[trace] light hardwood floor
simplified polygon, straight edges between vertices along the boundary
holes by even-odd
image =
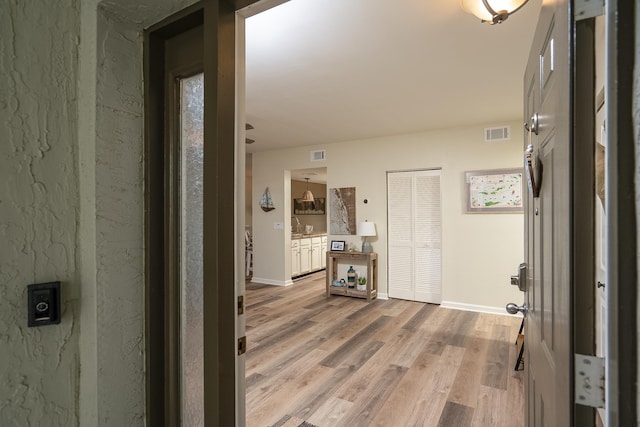
[[[524,410],[523,371],[514,371],[516,356],[515,340],[521,318],[444,309],[435,305],[399,300],[376,300],[370,303],[363,300],[339,296],[328,298],[324,296],[325,276],[322,272],[283,288],[248,283],[246,295],[247,314],[246,401],[247,423],[249,427],[270,426],[287,415],[322,427],[345,426],[456,426],[522,426]]]

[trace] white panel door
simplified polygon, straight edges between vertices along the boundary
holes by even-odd
[[[412,202],[413,198],[412,191],[412,176],[408,173],[388,173],[388,277],[389,297],[412,300],[414,296],[413,285],[413,227]]]
[[[541,11],[525,71],[524,103],[528,132],[523,142],[523,152],[530,143],[538,166],[533,174],[539,182],[539,195],[527,190],[525,198],[525,258],[528,264],[525,297],[527,309],[525,320],[526,341],[525,352],[525,366],[526,426],[535,427],[581,425],[573,422],[578,410],[574,408],[573,383],[573,350],[572,345],[573,289],[580,289],[573,281],[575,263],[572,245],[575,226],[572,193],[574,174],[572,131],[573,114],[571,91],[573,86],[572,42],[573,26],[571,0],[558,0],[546,3]]]
[[[390,297],[434,303],[440,303],[442,299],[441,282],[441,236],[440,189],[440,170],[425,171],[395,172],[388,173],[388,280]]]
[[[442,300],[441,281],[441,213],[440,170],[421,172],[415,176],[415,279],[415,300],[420,301],[440,304]]]

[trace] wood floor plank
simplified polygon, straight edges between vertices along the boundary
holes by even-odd
[[[361,308],[347,316],[347,319],[354,320],[360,317],[365,316],[369,317],[372,308],[378,308],[383,307],[387,304],[385,300],[379,300],[377,299],[367,304],[362,304]],[[345,296],[344,300],[348,300]]]
[[[439,420],[437,427],[449,427],[453,426],[460,427],[466,427],[471,425],[474,409],[463,405],[448,401],[445,406]]]
[[[404,367],[394,365],[390,365],[386,370],[381,377],[370,389],[367,393],[363,393],[354,403],[354,405],[344,418],[340,421],[339,425],[347,427],[356,426],[368,426],[389,396],[406,373],[408,369]]]
[[[443,351],[433,374],[430,378],[426,378],[424,385],[417,402],[408,420],[408,425],[419,425],[425,420],[429,420],[429,425],[436,425],[445,406],[450,389],[454,381],[458,369],[463,359],[465,349],[455,346],[451,346],[447,345]]]
[[[324,366],[331,367],[335,367],[348,357],[350,357],[352,352],[357,348],[363,344],[390,320],[390,316],[381,316],[361,330],[350,340],[341,345],[339,348],[327,356],[321,363]]]
[[[277,376],[285,369],[290,366],[298,360],[302,359],[308,353],[318,348],[321,343],[326,338],[322,337],[313,337],[300,346],[292,346],[289,351],[281,352],[277,352],[276,356],[270,355],[269,356],[265,363],[254,363],[249,367],[251,372],[258,368],[263,379],[272,378]],[[253,385],[257,385],[260,381],[255,378]],[[252,363],[256,361],[256,359],[252,359]]]
[[[493,325],[492,332],[487,358],[483,370],[483,375],[480,384],[505,390],[507,389],[507,381],[508,367],[510,366],[509,353],[509,335],[510,327],[503,325]]]
[[[448,326],[449,330],[445,336],[447,345],[451,345],[461,347],[465,347],[467,341],[469,337],[469,331],[473,330],[479,317],[479,313],[464,311],[461,313],[455,313],[452,317],[452,321]]]
[[[371,426],[381,427],[385,427],[393,425],[401,426],[405,426],[409,425],[408,420],[415,408],[417,401],[423,393],[425,386],[425,379],[433,376],[439,365],[440,356],[435,355],[423,350],[405,375],[384,404],[371,422]]]
[[[455,403],[469,407],[476,408],[479,390],[484,370],[487,361],[487,356],[490,340],[484,338],[470,337],[467,343],[466,350],[460,367],[457,372],[455,380],[449,393],[448,400]]]
[[[272,365],[278,358],[287,357],[287,354],[296,350],[298,343],[303,343],[317,338],[314,334],[304,331],[297,335],[289,337],[269,347],[267,352],[265,348],[264,351],[248,351],[252,348],[248,346],[247,356],[245,363],[245,370],[247,375],[251,374]],[[315,349],[323,350],[319,347]],[[250,342],[249,337],[246,341]]]
[[[300,321],[291,322],[291,323],[283,325],[277,331],[262,337],[253,348],[248,349],[256,354],[269,348],[269,347],[278,343],[283,339],[296,335],[306,330],[315,324],[312,320],[300,319]]]
[[[336,426],[339,422],[352,407],[353,403],[345,400],[333,397],[330,397],[321,407],[308,418],[308,422],[315,425],[323,427]]]
[[[424,323],[435,310],[436,310],[437,306],[432,304],[425,304],[408,322],[404,324],[402,328],[407,330],[414,331]]]
[[[353,314],[353,306],[345,299],[339,303],[333,304],[312,317],[309,319],[321,324],[335,324],[336,319],[347,319],[349,315]]]
[[[246,399],[248,407],[254,408],[269,400],[269,398],[281,389],[290,390],[290,382],[299,378],[318,365],[319,360],[326,356],[326,352],[316,349],[307,354],[302,358],[281,369],[276,377],[259,378],[260,373],[251,374],[252,382],[251,387],[247,387],[246,392]]]
[[[512,407],[512,397],[508,391],[485,386],[480,386],[480,390],[477,409],[475,409],[473,419],[471,425],[475,427],[495,426],[496,427],[520,427],[524,426],[524,413],[517,413],[518,406]]]
[[[272,383],[263,383],[258,389],[247,394],[246,406],[252,410],[247,411],[247,426],[263,426],[272,424],[279,420],[282,416],[287,414],[295,407],[297,396],[305,394],[316,388],[333,370],[319,365],[317,361],[298,365],[296,370],[288,370],[285,376],[277,379]]]
[[[405,332],[404,330],[397,333],[398,341],[394,345],[394,354],[391,356],[390,363],[396,365],[408,367],[408,368],[412,366],[419,354],[423,351],[424,345],[428,338],[426,333],[423,331],[417,331],[413,333],[409,331]]]
[[[303,419],[320,427],[347,426],[407,426],[468,425],[481,426],[513,426],[513,420],[524,420],[524,371],[513,371],[516,348],[513,344],[521,318],[464,312],[403,300],[375,300],[371,302],[353,298],[324,296],[324,275],[320,274],[296,282],[289,287],[275,287],[252,284],[247,286],[246,302],[247,306],[246,403],[247,427],[268,427],[279,421],[301,423]]]
[[[336,396],[349,401],[356,401],[360,395],[366,392],[379,378],[390,365],[389,360],[396,354],[396,350],[404,338],[407,331],[402,330],[397,334],[389,334],[386,338],[385,346],[382,348],[357,372],[336,392]]]
[[[383,346],[383,342],[374,341],[362,347],[354,352],[348,363],[346,363],[334,370],[333,374],[319,387],[320,393],[315,392],[304,398],[299,399],[299,404],[296,409],[292,411],[292,414],[304,419],[308,418],[316,412],[331,396],[334,392],[345,380],[351,376],[362,366]]]

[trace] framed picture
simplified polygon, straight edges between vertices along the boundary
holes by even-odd
[[[326,214],[326,198],[315,197],[314,202],[305,202],[300,199],[294,199],[294,215],[322,215]]]
[[[338,241],[332,240],[331,243],[330,250],[333,251],[344,251],[345,249],[345,241]]]
[[[503,169],[476,171],[465,172],[466,192],[466,213],[512,213],[523,212],[523,169],[519,168]]]
[[[356,233],[356,189],[355,187],[347,187],[343,188],[333,188],[329,189],[329,203],[331,207],[329,211],[329,220],[330,230],[329,234],[336,235],[355,235]]]

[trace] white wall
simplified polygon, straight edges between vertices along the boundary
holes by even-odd
[[[386,171],[434,168],[442,168],[443,250],[443,297],[445,305],[502,311],[507,302],[521,303],[522,294],[509,284],[509,276],[516,273],[518,264],[523,261],[523,214],[466,214],[464,202],[464,171],[516,167],[522,166],[522,131],[520,122],[511,122],[511,141],[486,143],[483,139],[483,126],[438,131],[258,153],[253,155],[253,180],[262,184],[254,189],[253,199],[257,200],[266,185],[270,187],[277,209],[265,214],[254,207],[254,249],[255,253],[254,278],[264,283],[286,284],[289,261],[288,249],[289,202],[284,200],[287,189],[286,170],[326,166],[328,179],[327,188],[356,187],[357,221],[368,220],[376,223],[378,236],[371,240],[375,251],[379,254],[379,292],[387,295],[387,236]],[[309,162],[309,151],[320,148],[327,149],[327,160],[323,163]],[[362,239],[357,236],[330,236],[329,240],[345,240],[360,247]],[[284,230],[273,230],[273,222],[284,222]],[[498,126],[508,123],[491,123],[486,126]]]

